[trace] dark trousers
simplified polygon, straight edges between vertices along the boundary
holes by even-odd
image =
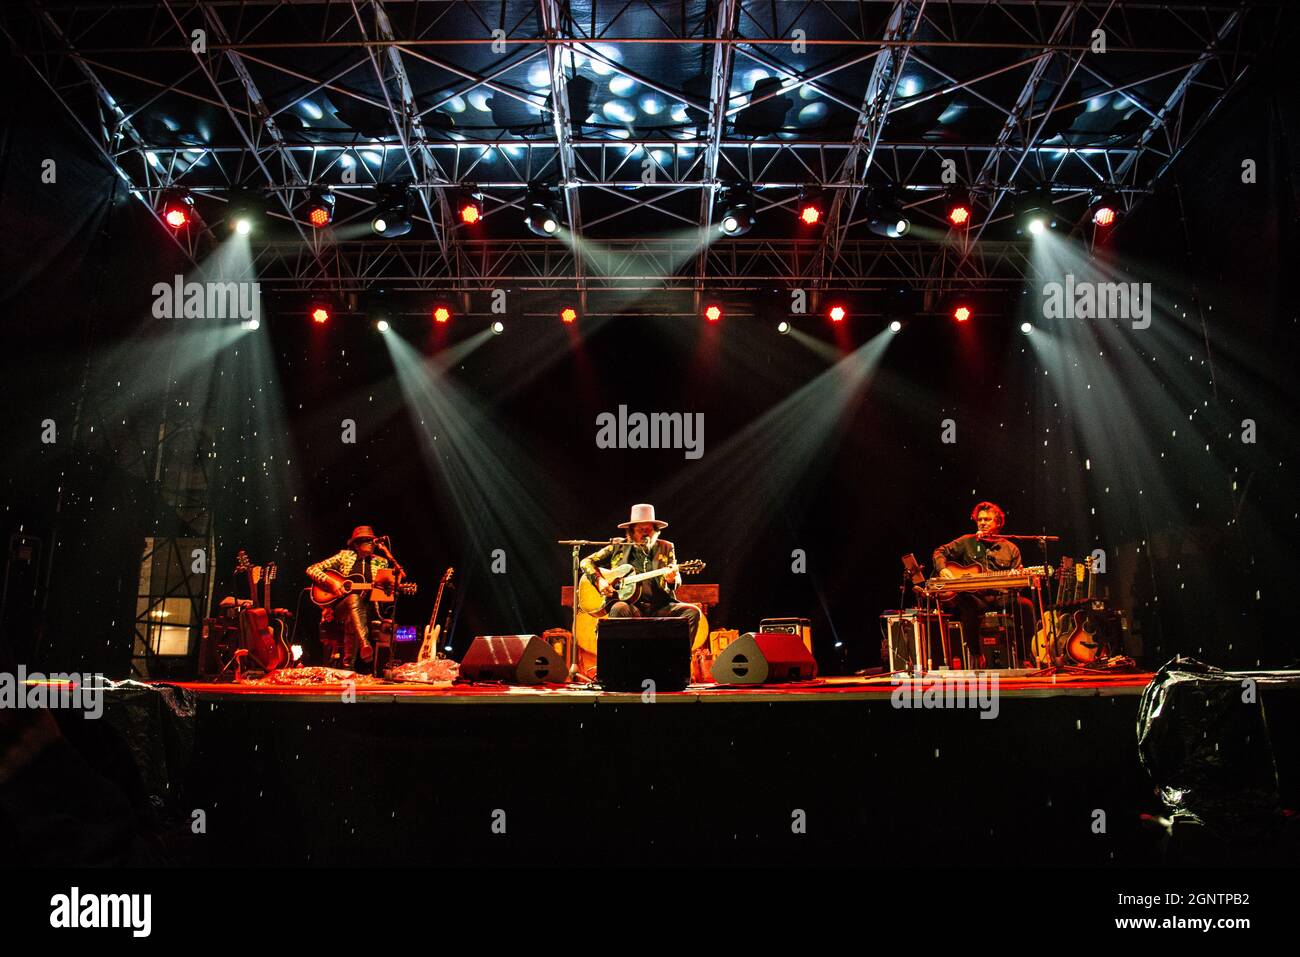
[[[354,668],[358,650],[362,649],[362,657],[364,661],[372,657],[368,638],[371,603],[364,594],[352,593],[344,597],[334,608],[335,617],[341,624],[344,639],[341,666],[347,669]]]
[[[1014,659],[1006,663],[1006,667],[1019,667],[1029,656],[1029,647],[1035,632],[1035,610],[1033,602],[1029,598],[998,594],[963,593],[956,596],[957,609],[961,620],[963,637],[966,647],[966,667],[986,666],[985,656],[980,641],[980,631],[983,617],[986,612],[1006,613],[1011,616],[1013,633],[1011,637],[1014,650]]]
[[[647,602],[633,604],[616,600],[609,608],[608,613],[610,617],[618,618],[633,617],[683,617],[688,620],[691,635],[693,640],[700,621],[701,612],[698,606],[692,604],[677,602],[669,602],[658,605]]]

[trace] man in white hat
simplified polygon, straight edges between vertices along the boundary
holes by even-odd
[[[581,561],[582,570],[607,599],[614,596],[613,586],[601,577],[598,566],[612,568],[624,564],[632,565],[636,573],[675,566],[677,562],[673,543],[660,538],[659,533],[668,523],[657,520],[653,504],[637,504],[632,507],[629,520],[617,526],[627,530],[627,539],[611,543]],[[675,569],[662,576],[646,580],[635,602],[614,601],[607,606],[610,617],[687,617],[693,636],[700,620],[701,610],[697,605],[676,601],[678,576]]]

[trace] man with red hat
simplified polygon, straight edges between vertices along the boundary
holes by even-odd
[[[354,529],[347,547],[324,561],[309,566],[306,572],[310,579],[321,584],[327,584],[326,570],[334,570],[345,576],[360,573],[364,582],[373,582],[373,571],[390,566],[387,559],[374,553],[376,536],[371,527],[363,525]],[[374,651],[369,641],[370,609],[369,592],[351,592],[331,607],[335,621],[341,622],[344,639],[342,667],[352,670],[359,649],[362,661],[369,661]]]
[[[598,566],[612,568],[625,564],[631,565],[636,573],[675,566],[677,562],[673,543],[659,538],[659,533],[668,523],[658,520],[652,504],[637,504],[632,507],[629,521],[619,524],[618,528],[627,530],[628,537],[605,546],[582,561],[579,566],[606,598],[613,597],[613,586],[601,577]],[[697,605],[676,601],[678,575],[675,569],[662,576],[647,580],[638,600],[634,603],[614,601],[608,608],[609,617],[683,617],[689,619],[692,636],[699,625],[701,610]]]

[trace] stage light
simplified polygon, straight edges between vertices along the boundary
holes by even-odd
[[[535,234],[544,238],[549,238],[559,231],[561,221],[556,200],[551,190],[544,187],[534,187],[529,190],[527,205],[525,207],[525,225]]]
[[[798,217],[801,223],[808,226],[818,225],[822,220],[824,209],[824,200],[819,191],[814,187],[807,187],[801,192],[798,203]]]
[[[503,333],[505,328],[503,322],[499,321],[493,322],[491,329],[494,334],[499,335]]]
[[[755,205],[752,194],[747,187],[735,186],[724,189],[721,199],[721,216],[719,220],[720,229],[724,234],[734,237],[743,235],[751,230],[756,223]]]
[[[835,323],[842,322],[846,316],[846,310],[841,305],[836,305],[831,307],[828,313],[830,320]]]
[[[971,309],[964,305],[958,305],[953,312],[953,318],[958,322],[966,322],[971,318],[972,314]]]
[[[413,201],[412,190],[407,186],[403,184],[385,187],[381,192],[375,212],[371,220],[371,227],[374,232],[387,238],[395,238],[409,233],[413,224],[411,212]]]
[[[963,190],[954,190],[947,193],[946,204],[946,218],[950,225],[957,228],[964,228],[970,225],[972,213],[972,206],[968,194]]]
[[[330,313],[328,309],[322,306],[317,306],[311,310],[310,316],[315,323],[320,324],[324,324],[328,322],[330,318]]]
[[[439,306],[433,311],[433,318],[436,323],[443,324],[447,323],[451,317],[451,312],[447,307]]]
[[[1090,217],[1094,225],[1105,228],[1113,225],[1118,218],[1122,207],[1119,197],[1113,194],[1095,195],[1090,205]]]
[[[376,322],[376,329],[381,333],[387,333],[391,328],[390,323],[385,319],[381,319]]]
[[[890,238],[899,238],[907,234],[910,229],[910,220],[903,210],[902,205],[896,197],[883,193],[869,195],[867,206],[868,226],[870,230],[878,235]]]
[[[1026,321],[1021,324],[1020,329],[1021,332],[1027,335],[1031,333],[1033,329],[1032,324]]]
[[[902,330],[902,323],[897,320],[893,320],[889,325],[890,332],[896,334]]]
[[[260,327],[260,319],[254,318],[241,323],[243,328],[254,331],[258,330]]]
[[[710,322],[718,322],[722,316],[722,311],[720,307],[716,305],[710,305],[705,310],[705,318]]]
[[[465,187],[458,205],[458,214],[462,223],[468,225],[475,225],[482,221],[484,212],[482,195],[475,187]]]
[[[1033,235],[1041,235],[1047,228],[1055,228],[1057,224],[1050,189],[1041,188],[1022,194],[1016,201],[1016,210],[1017,232],[1022,233],[1027,232]]]
[[[571,324],[577,321],[577,311],[571,307],[566,307],[561,311],[560,316],[563,323]]]
[[[312,189],[309,194],[306,210],[307,219],[313,227],[319,229],[329,225],[332,221],[335,202],[335,195],[329,190]]]
[[[780,334],[787,335],[791,330],[791,323],[783,320],[778,324],[777,329]]]
[[[180,191],[166,195],[163,205],[163,219],[171,228],[179,230],[190,223],[193,200],[188,191]]]
[[[231,193],[227,207],[227,221],[232,229],[240,235],[248,235],[264,213],[264,204],[252,190],[238,189]]]

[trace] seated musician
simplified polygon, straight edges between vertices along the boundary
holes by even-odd
[[[656,519],[653,504],[632,505],[629,521],[619,524],[618,528],[628,530],[628,539],[608,545],[581,561],[581,570],[608,600],[614,596],[613,585],[601,577],[598,566],[610,568],[629,563],[637,573],[676,565],[675,548],[671,542],[661,539],[659,533],[668,523]],[[675,570],[659,577],[642,582],[639,599],[633,603],[617,600],[607,605],[610,617],[683,617],[689,620],[692,637],[699,624],[701,611],[697,605],[676,601],[678,576]]]
[[[974,507],[970,515],[976,526],[976,532],[962,536],[936,549],[933,554],[933,564],[938,575],[944,578],[957,578],[959,573],[951,566],[977,567],[978,572],[1014,571],[1023,567],[1020,551],[1016,544],[998,534],[1006,522],[1004,510],[994,503],[984,500]],[[968,666],[986,666],[980,647],[980,626],[983,615],[990,610],[1011,613],[1019,634],[1016,644],[1018,657],[1024,657],[1034,634],[1035,613],[1032,601],[1022,596],[1015,596],[1004,589],[984,592],[964,592],[955,596],[961,620],[963,637],[968,651]]]
[[[373,606],[369,593],[355,592],[347,595],[331,606],[334,621],[341,623],[344,641],[340,666],[351,671],[354,667],[358,650],[363,661],[371,661],[373,650],[369,638],[370,623]],[[324,573],[327,569],[337,571],[347,577],[358,572],[366,583],[372,581],[373,570],[388,567],[388,560],[375,554],[375,535],[371,527],[362,525],[354,529],[347,547],[329,558],[308,567],[306,573],[312,581],[323,584],[329,581]]]

